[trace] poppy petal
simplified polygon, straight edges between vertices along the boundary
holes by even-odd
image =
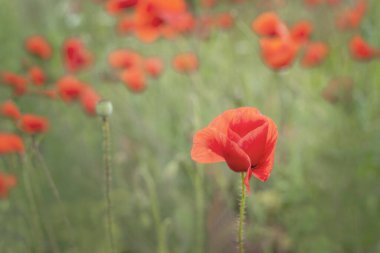
[[[198,162],[203,163],[210,163],[226,161],[223,157],[224,148],[226,140],[226,137],[213,128],[208,128],[208,127],[199,131],[194,135],[193,142],[193,146],[191,151],[191,155],[192,159]]]
[[[267,138],[268,132],[268,123],[266,123],[257,128],[256,128],[244,137],[239,143],[239,145],[245,152],[249,157],[252,165],[254,166],[258,164],[262,158],[265,153],[266,149]]]

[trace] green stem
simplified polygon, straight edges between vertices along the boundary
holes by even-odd
[[[239,224],[238,237],[239,253],[244,253],[244,230],[245,212],[245,203],[246,193],[244,181],[245,176],[244,173],[241,173],[241,196],[240,207]]]
[[[41,167],[47,179],[47,181],[53,193],[53,194],[61,208],[62,212],[63,219],[66,225],[66,226],[70,232],[71,238],[72,243],[75,249],[75,251],[78,251],[75,245],[74,229],[67,215],[66,209],[61,197],[60,193],[56,185],[52,175],[40,151],[39,150],[38,145],[36,141],[35,136],[32,136],[32,149],[34,153],[34,155],[37,159],[40,165],[39,167]]]
[[[104,116],[102,119],[103,141],[103,154],[104,170],[105,190],[107,210],[107,228],[110,247],[110,253],[116,253],[115,248],[113,232],[112,207],[112,203],[110,193],[110,188],[112,183],[111,168],[110,145],[110,129],[108,117]]]
[[[150,198],[151,208],[153,218],[156,229],[157,243],[157,253],[164,253],[168,252],[167,248],[166,237],[166,228],[165,224],[161,220],[161,216],[159,203],[157,193],[156,186],[154,181],[147,168],[145,166],[142,171],[143,175],[143,179],[145,180],[149,194]]]
[[[37,252],[42,252],[43,248],[42,242],[43,234],[41,226],[40,219],[36,202],[33,192],[32,184],[30,178],[29,173],[30,167],[27,161],[27,158],[25,154],[21,156],[21,160],[23,169],[22,175],[24,183],[25,188],[25,192],[31,209],[31,214],[34,230],[33,236],[34,238],[33,240],[36,244],[36,248]]]

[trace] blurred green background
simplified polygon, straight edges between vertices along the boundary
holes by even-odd
[[[112,195],[116,243],[119,253],[143,253],[148,252],[169,253],[236,252],[235,239],[239,193],[239,175],[228,169],[225,164],[197,165],[189,158],[194,131],[205,126],[216,116],[225,110],[242,106],[254,106],[277,123],[280,132],[273,172],[269,181],[263,183],[254,178],[251,183],[253,189],[247,199],[246,252],[262,253],[373,253],[380,251],[380,61],[356,62],[350,58],[347,43],[352,34],[360,33],[376,47],[380,49],[380,4],[374,0],[368,2],[369,8],[360,29],[353,32],[338,32],[334,27],[334,10],[326,5],[315,9],[305,8],[303,1],[289,1],[276,9],[272,1],[248,1],[237,5],[222,0],[214,10],[203,10],[195,3],[196,13],[228,11],[235,17],[234,27],[227,31],[215,30],[204,40],[189,36],[168,41],[163,39],[151,44],[144,44],[132,36],[120,37],[115,32],[116,18],[108,15],[102,6],[91,1],[17,0],[0,0],[0,69],[23,73],[22,61],[29,57],[23,48],[23,39],[34,34],[42,34],[54,46],[54,57],[44,65],[51,87],[64,73],[60,51],[65,37],[80,37],[95,56],[95,66],[77,75],[80,79],[92,84],[102,96],[112,101],[114,110],[111,121],[113,178]],[[47,116],[51,123],[51,130],[39,139],[43,162],[35,158],[30,171],[38,211],[37,224],[26,197],[21,165],[14,157],[2,157],[0,169],[19,176],[18,186],[13,189],[8,199],[0,200],[0,253],[46,252],[61,253],[88,253],[107,252],[107,237],[105,231],[105,208],[102,160],[102,136],[100,119],[87,117],[79,106],[26,95],[16,101],[22,111]],[[330,49],[328,59],[321,65],[312,69],[304,69],[297,63],[281,73],[274,73],[261,62],[257,36],[251,31],[250,23],[260,13],[273,8],[288,24],[306,18],[314,23],[313,40],[327,42]],[[105,79],[103,75],[111,71],[107,61],[108,53],[119,48],[131,48],[145,56],[160,56],[165,63],[165,71],[158,80],[149,80],[147,89],[141,94],[131,93],[123,84]],[[321,95],[331,79],[341,76],[350,77],[354,84],[349,98],[341,98],[335,103],[330,103]],[[177,73],[171,67],[172,56],[184,51],[193,51],[199,56],[200,69],[191,76]],[[45,164],[50,171],[61,196],[64,208],[56,199],[43,170]],[[11,94],[8,88],[0,86],[0,101],[8,99]],[[13,131],[13,125],[5,120],[0,120],[1,131]],[[70,226],[65,221],[64,215],[70,220]],[[31,140],[24,138],[29,147]]]

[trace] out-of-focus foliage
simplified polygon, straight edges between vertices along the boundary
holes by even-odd
[[[35,61],[24,50],[24,40],[30,35],[41,34],[51,43],[54,53],[50,60],[41,64],[48,75],[47,84],[51,88],[66,72],[61,57],[62,45],[67,38],[80,37],[93,56],[93,66],[78,73],[77,77],[90,85],[103,97],[113,102],[114,112],[111,119],[113,180],[112,195],[117,252],[130,253],[150,252],[167,253],[234,252],[239,193],[238,188],[239,177],[223,164],[197,166],[189,157],[193,133],[203,127],[224,110],[241,106],[254,106],[273,119],[280,129],[274,168],[270,180],[264,183],[254,179],[251,183],[252,191],[247,200],[246,252],[372,253],[380,251],[380,59],[363,62],[354,60],[350,55],[348,43],[353,35],[360,34],[375,48],[380,48],[379,15],[380,5],[377,0],[368,1],[368,9],[359,28],[353,31],[339,31],[335,25],[335,16],[356,1],[342,1],[342,6],[333,7],[326,5],[307,7],[303,1],[222,1],[213,9],[206,9],[194,2],[192,11],[198,15],[215,12],[229,12],[234,18],[234,26],[226,31],[215,29],[205,38],[181,36],[171,40],[159,39],[153,43],[143,43],[132,35],[120,36],[115,32],[116,19],[108,14],[101,4],[94,1],[0,0],[0,71],[26,72],[24,62]],[[43,115],[50,120],[49,132],[34,139],[44,159],[31,150],[33,138],[23,134],[30,160],[28,167],[15,155],[0,157],[0,171],[14,174],[19,180],[7,199],[0,199],[0,252],[10,253],[41,252],[68,253],[107,252],[106,217],[103,180],[101,120],[95,117],[88,117],[78,105],[33,95],[25,95],[14,100],[22,112]],[[323,64],[311,69],[304,69],[297,60],[291,67],[279,72],[270,70],[261,60],[258,37],[251,29],[251,21],[263,12],[273,9],[289,25],[305,18],[314,24],[313,40],[326,42],[330,50]],[[114,77],[107,56],[118,48],[130,48],[144,57],[159,56],[165,65],[160,78],[149,80],[143,93],[133,93]],[[198,70],[191,74],[177,73],[172,66],[172,58],[183,52],[195,52],[199,61]],[[28,199],[25,168],[29,174],[37,207],[35,215]],[[63,206],[57,201],[43,167],[49,169],[61,196]],[[15,131],[11,121],[0,119],[0,132]],[[11,96],[10,88],[0,85],[1,103]],[[340,84],[328,84],[333,79],[342,81],[350,83],[343,92]]]

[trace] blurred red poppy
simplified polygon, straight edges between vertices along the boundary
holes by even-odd
[[[85,87],[83,83],[73,76],[68,75],[70,76],[65,76],[58,80],[56,85],[58,93],[62,99],[66,102],[70,102],[79,98],[84,88]]]
[[[74,38],[70,38],[64,42],[63,49],[63,57],[65,66],[67,70],[72,72],[76,72],[83,69],[87,67],[92,63],[93,57],[91,53],[86,49],[83,43],[80,39]]]
[[[0,199],[5,198],[8,196],[9,190],[10,189],[16,185],[17,181],[15,176],[11,175],[4,174],[3,172],[0,172]]]
[[[118,14],[123,11],[130,8],[135,7],[138,2],[138,0],[108,0],[106,4],[106,8],[109,14]]]
[[[194,161],[201,163],[207,163],[226,162],[230,169],[236,172],[247,172],[245,183],[249,190],[249,181],[252,175],[263,181],[268,179],[272,170],[274,159],[274,152],[278,134],[275,123],[269,118],[261,114],[256,108],[250,107],[242,107],[235,109],[227,110],[213,120],[207,127],[200,130],[194,135],[191,156]]]
[[[82,106],[87,114],[91,116],[95,116],[96,114],[96,105],[101,99],[101,98],[93,88],[89,86],[87,86],[83,91],[81,95],[80,100]]]
[[[312,33],[313,29],[313,27],[311,23],[307,21],[298,21],[290,30],[290,35],[293,40],[294,41],[299,44],[303,44],[309,41],[311,33]]]
[[[221,13],[217,14],[214,18],[214,22],[216,26],[221,27],[219,28],[227,29],[231,28],[234,24],[234,19],[232,15],[230,13],[226,12],[225,13]]]
[[[0,105],[0,113],[5,117],[7,117],[13,120],[18,120],[21,115],[21,114],[18,108],[15,103],[14,103],[10,100],[8,100]]]
[[[357,35],[350,40],[349,47],[351,54],[355,59],[360,60],[369,60],[376,56],[377,52],[374,48],[369,45],[361,36]]]
[[[288,67],[292,65],[296,56],[298,51],[298,47],[293,41],[289,39],[273,38],[262,38],[260,41],[261,51],[261,55],[265,64],[266,64],[271,68],[275,70],[280,70]]]
[[[301,65],[304,67],[312,67],[317,65],[321,63],[326,57],[328,52],[328,48],[326,44],[321,42],[312,42],[314,43],[310,43],[306,46],[305,51],[301,60]]]
[[[40,86],[44,84],[45,82],[45,75],[42,69],[36,66],[29,68],[29,77],[33,84],[37,85],[35,86]]]
[[[43,37],[38,35],[34,35],[26,39],[25,43],[25,47],[27,51],[31,54],[36,56],[42,59],[47,59],[51,57],[52,51],[51,47],[47,41]]]
[[[144,60],[144,68],[147,73],[152,77],[156,78],[162,73],[163,69],[164,68],[163,63],[160,58],[156,57],[151,57]]]
[[[27,89],[27,80],[23,77],[19,75],[15,74],[11,72],[2,72],[1,74],[3,83],[9,85],[13,90],[13,94],[16,96],[21,96],[26,93]]]
[[[146,82],[144,73],[142,69],[140,68],[135,67],[124,71],[121,73],[120,78],[122,81],[131,91],[136,92],[142,92],[146,87]]]
[[[367,8],[367,4],[365,0],[357,0],[356,5],[350,9],[347,9],[337,16],[336,22],[336,26],[340,29],[342,30],[355,29],[359,26],[366,12]]]
[[[48,119],[44,117],[31,114],[25,114],[21,116],[19,123],[20,129],[26,133],[31,134],[38,134],[47,132],[49,125]]]
[[[188,31],[194,26],[194,20],[191,14],[187,10],[187,6],[185,0],[173,0],[169,1],[165,0],[148,0],[144,1],[141,1],[136,7],[134,18],[135,27],[134,32],[139,39],[145,42],[154,42],[159,36],[164,35],[167,37],[174,37],[176,34]]]
[[[252,23],[252,30],[257,34],[261,36],[276,37],[280,36],[284,36],[289,33],[286,26],[279,18],[276,13],[272,12],[265,12],[257,17]]]
[[[197,56],[193,53],[181,53],[174,57],[173,62],[173,66],[176,71],[183,73],[191,73],[198,69],[198,65],[199,65]]]
[[[124,69],[138,66],[141,62],[142,61],[142,57],[137,53],[131,50],[125,49],[119,49],[110,53],[108,59],[109,64],[114,68],[119,68]]]
[[[128,33],[133,31],[135,27],[135,24],[134,17],[129,15],[128,16],[124,16],[118,21],[117,30],[118,32],[123,34],[124,33]]]
[[[23,140],[18,136],[14,134],[6,133],[0,133],[0,155],[8,154],[13,153],[23,153],[25,149]]]

